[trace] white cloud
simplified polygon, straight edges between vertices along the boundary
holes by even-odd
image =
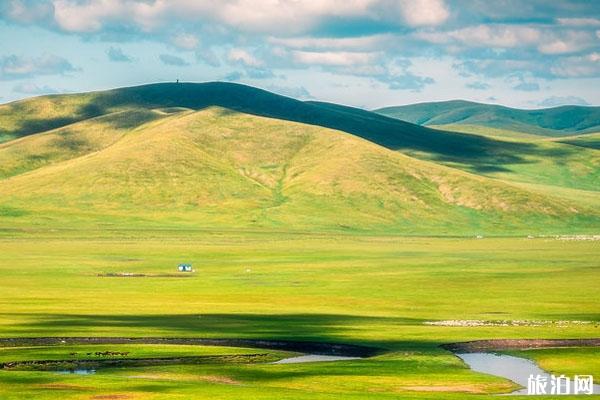
[[[539,42],[541,34],[538,29],[525,26],[503,25],[479,25],[450,31],[441,31],[419,32],[414,36],[432,43],[441,44],[449,43],[453,41],[460,42],[471,47],[485,47],[506,48],[517,47],[535,44]]]
[[[317,25],[323,17],[344,17],[365,15],[372,4],[377,2],[373,0],[319,0],[307,1],[285,0],[236,0],[234,1],[223,1],[217,12],[219,19],[231,26],[236,26],[248,31],[261,32],[278,32],[295,33],[302,32]]]
[[[393,36],[386,34],[375,35],[356,37],[305,37],[283,38],[271,37],[268,39],[269,43],[295,49],[350,49],[354,50],[363,49],[373,49],[378,47],[393,40]]]
[[[175,0],[157,0],[153,2],[138,0],[91,0],[84,2],[76,0],[52,0],[54,11],[54,20],[62,30],[70,32],[96,32],[103,28],[107,23],[118,22],[129,25],[137,25],[142,31],[149,32],[166,23],[170,17],[177,16],[186,18],[196,18],[210,12],[210,1],[205,0],[197,1]]]
[[[47,75],[64,74],[68,72],[77,71],[70,62],[63,58],[55,55],[46,54],[36,58],[25,57],[14,55],[0,57],[0,79],[16,79],[29,77],[39,75]]]
[[[293,0],[225,0],[217,2],[209,0],[156,0],[152,2],[140,0],[91,0],[87,2],[81,2],[74,0],[53,0],[56,22],[62,29],[72,32],[93,32],[99,30],[105,22],[116,21],[136,24],[145,31],[151,31],[167,23],[169,19],[175,17],[181,20],[195,21],[200,20],[212,20],[247,31],[262,32],[282,31],[297,32],[315,26],[320,18],[328,16],[357,16],[365,13],[374,0],[323,0],[302,2]]]
[[[527,92],[539,91],[540,87],[538,83],[534,82],[524,82],[524,81],[514,86],[513,87],[514,90],[524,91]]]
[[[52,15],[52,8],[51,4],[43,2],[31,4],[32,3],[23,3],[20,1],[12,0],[8,1],[7,12],[8,16],[13,20],[23,23],[30,23],[40,19],[44,19]]]
[[[558,37],[556,39],[542,42],[538,47],[538,49],[541,53],[548,54],[561,54],[572,53],[580,51],[595,45],[596,40],[590,32],[574,31],[569,31],[556,36]]]
[[[558,77],[566,78],[596,77],[600,76],[600,52],[594,52],[583,56],[575,56],[563,58],[550,68],[551,72]]]
[[[555,107],[563,105],[576,105],[585,106],[590,104],[586,100],[580,97],[576,96],[552,96],[541,101],[536,104],[543,107]]]
[[[162,54],[158,56],[160,60],[163,64],[173,66],[181,67],[188,66],[189,64],[186,60],[180,57],[168,54]]]
[[[486,90],[490,89],[491,86],[487,83],[479,81],[473,81],[475,82],[470,82],[465,85],[467,88],[477,90]]]
[[[263,63],[247,51],[243,49],[238,48],[234,48],[229,51],[227,58],[230,62],[234,63],[238,63],[248,67],[262,67]]]
[[[191,34],[181,33],[173,36],[171,41],[173,45],[181,49],[188,50],[192,50],[196,48],[200,42],[196,36]]]
[[[448,9],[443,0],[401,0],[399,3],[401,15],[404,17],[405,22],[411,26],[427,26],[438,25],[446,21],[450,14]]]
[[[111,46],[106,52],[107,55],[109,60],[115,62],[133,62],[134,60],[132,57],[124,53],[122,49],[118,47],[115,47]]]
[[[34,83],[30,82],[24,82],[17,85],[13,88],[13,91],[24,94],[32,94],[36,95],[43,94],[50,94],[57,93],[59,92],[55,89],[46,85],[40,86]]]
[[[240,31],[288,35],[306,32],[318,26],[326,19],[361,18],[374,21],[385,20],[398,25],[408,25],[413,27],[438,25],[446,21],[451,13],[443,0],[312,0],[308,1],[288,0],[222,0],[217,2],[209,0],[92,0],[85,1],[75,0],[53,0],[44,7],[32,7],[23,0],[12,0],[9,15],[12,20],[33,21],[51,17],[60,29],[69,32],[90,33],[100,31],[104,26],[113,23],[129,26],[136,26],[145,32],[151,32],[169,25],[173,19],[195,23],[209,21],[226,25]]]
[[[117,0],[102,0],[81,4],[66,0],[56,0],[53,2],[54,8],[54,18],[58,25],[64,30],[72,32],[90,32],[99,30],[102,26],[102,19],[108,17],[116,15],[124,10]]]
[[[377,57],[377,53],[367,52],[320,52],[298,51],[293,51],[292,54],[294,61],[302,64],[313,65],[338,66],[351,66],[359,64],[367,64],[373,61]]]
[[[221,64],[220,60],[216,53],[211,49],[206,47],[206,48],[197,49],[195,52],[196,59],[200,62],[206,63],[208,65],[214,67],[219,67]]]
[[[573,52],[572,43],[568,43],[562,40],[557,40],[547,43],[541,44],[538,48],[540,52],[547,54],[558,54]]]
[[[586,26],[600,26],[600,19],[594,18],[558,18],[557,21],[560,25],[569,26],[575,26],[579,27]]]
[[[496,24],[488,25],[483,24],[449,31],[438,31],[434,30],[415,32],[414,37],[434,44],[445,45],[446,51],[453,53],[458,53],[465,48],[486,48],[507,49],[529,47],[536,48],[540,53],[552,55],[575,53],[598,45],[598,41],[593,32],[578,30],[558,30],[546,27],[534,27],[519,25]]]

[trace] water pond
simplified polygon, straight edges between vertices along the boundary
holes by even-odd
[[[275,362],[272,364],[288,364],[297,363],[320,362],[342,361],[349,360],[353,360],[360,359],[360,357],[334,356],[329,355],[325,355],[305,354],[305,355],[287,358]]]
[[[96,370],[92,369],[72,369],[70,370],[61,370],[55,371],[56,373],[70,375],[70,374],[77,375],[91,375],[96,373]]]
[[[533,361],[523,358],[507,355],[481,352],[479,353],[457,353],[456,355],[460,358],[474,371],[496,376],[508,379],[522,386],[522,389],[513,392],[510,394],[520,395],[527,394],[528,379],[531,375],[535,376],[539,375],[546,378],[550,383],[550,374],[542,369]],[[593,394],[600,394],[600,385],[594,385],[593,390]]]

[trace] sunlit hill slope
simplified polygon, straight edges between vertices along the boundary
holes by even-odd
[[[480,158],[494,153],[499,163],[510,161],[510,144],[471,135],[451,134],[421,127],[358,109],[319,103],[305,103],[242,85],[214,83],[206,84],[160,84],[77,95],[47,96],[1,106],[0,183],[0,228],[87,228],[253,229],[313,231],[384,232],[406,234],[502,234],[594,232],[600,225],[600,212],[593,190],[579,200],[565,187],[566,195],[528,186],[522,182],[494,179],[441,164],[435,160],[462,160],[477,167],[492,160]],[[426,154],[422,160],[406,155],[412,152]]]

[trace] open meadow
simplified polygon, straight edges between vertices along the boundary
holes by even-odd
[[[0,369],[0,399],[185,399],[197,396],[218,399],[256,399],[463,398],[515,390],[517,385],[507,380],[471,371],[461,360],[439,345],[472,340],[502,338],[586,338],[599,336],[600,314],[597,297],[600,272],[599,241],[516,237],[454,238],[270,232],[168,231],[42,231],[6,232],[0,240],[0,273],[3,281],[0,296],[0,337],[145,337],[271,339],[355,344],[378,348],[375,356],[359,360],[301,364],[270,364],[290,353],[264,349],[171,345],[79,345],[0,347],[0,362],[42,359],[62,360],[100,351],[128,352],[130,357],[160,357],[228,355],[209,362],[103,368],[90,375],[64,374],[27,368]],[[550,371],[568,374],[584,372],[600,376],[596,349],[542,349],[525,355],[539,361]],[[177,263],[193,263],[195,273],[177,273]],[[264,358],[255,360],[239,358],[258,353]],[[569,364],[559,362],[566,354]]]
[[[0,0],[0,400],[476,400],[502,397],[538,399],[600,396],[600,0],[220,0]]]

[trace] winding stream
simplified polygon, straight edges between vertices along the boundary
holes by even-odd
[[[246,347],[290,351],[301,355],[278,360],[272,364],[283,364],[355,360],[381,354],[385,350],[374,347],[335,343],[276,340],[244,339],[177,338],[151,337],[40,337],[38,338],[0,338],[0,347],[102,344],[141,344],[188,345]],[[510,394],[527,394],[527,386],[529,375],[545,377],[550,381],[550,375],[531,360],[518,357],[494,353],[494,351],[503,350],[532,348],[600,346],[600,337],[589,339],[508,339],[482,340],[441,345],[445,349],[451,351],[462,360],[474,371],[492,375],[510,380],[524,387]],[[55,370],[56,372],[68,374],[87,375],[95,373],[95,368],[86,368],[85,362],[109,366],[138,362],[144,365],[167,365],[189,361],[189,357],[167,358],[146,359],[114,359],[102,361],[94,360],[54,360],[20,361],[0,363],[0,369],[10,369],[19,365],[32,364],[45,366],[64,362],[79,363],[78,368],[71,370]],[[600,394],[600,384],[593,385],[593,394]],[[205,356],[196,358],[210,359],[218,356]],[[257,354],[249,356],[259,357],[265,355]]]
[[[54,371],[55,373],[67,375],[92,375],[96,373],[96,370],[92,369],[74,369],[72,370],[60,370]]]
[[[533,361],[523,358],[507,355],[491,353],[479,352],[475,353],[455,353],[460,358],[474,371],[505,378],[524,387],[509,394],[520,395],[527,394],[528,379],[530,375],[544,377],[550,382],[550,374],[542,369]],[[600,385],[593,385],[593,394],[600,394]]]

